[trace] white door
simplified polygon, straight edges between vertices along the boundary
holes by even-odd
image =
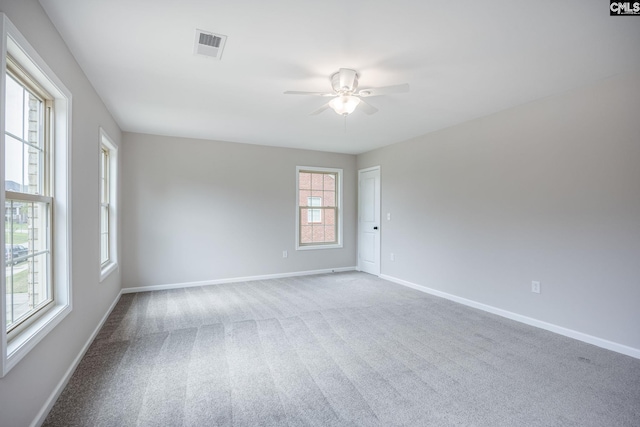
[[[359,171],[359,175],[358,198],[359,202],[358,247],[358,270],[375,275],[380,275],[380,166],[364,169]]]

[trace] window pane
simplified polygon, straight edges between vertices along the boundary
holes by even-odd
[[[330,226],[326,226],[325,229],[325,243],[336,242],[335,227]]]
[[[48,274],[49,268],[48,264],[49,260],[49,253],[31,257],[7,267],[7,296],[7,326],[9,327],[21,320],[27,317],[51,299],[51,291]]]
[[[323,194],[323,202],[324,200],[323,206],[335,207],[336,205],[336,193],[332,191],[324,191]]]
[[[50,239],[48,233],[49,203],[40,202],[28,202],[20,200],[7,200],[5,202],[5,249],[7,309],[7,326],[9,327],[36,310],[51,298],[51,289],[49,275]]]
[[[42,105],[42,101],[29,92],[25,90],[24,133],[24,137],[29,143],[34,145],[39,148],[42,148],[41,127],[42,117],[41,113]]]
[[[100,190],[101,198],[101,203],[109,203],[109,188],[108,177],[109,159],[108,152],[103,146],[101,150],[100,172],[100,176],[101,186]]]
[[[101,208],[100,223],[101,221],[100,244],[100,256],[101,264],[108,262],[110,258],[109,253],[109,205],[102,205]]]
[[[324,236],[325,238],[324,227],[320,226],[314,226],[312,230],[312,234],[313,236],[312,238],[314,243],[322,243],[325,241]]]
[[[102,205],[101,208],[101,218],[100,216],[101,222],[101,233],[107,233],[109,229],[108,222],[109,205]]]
[[[299,189],[311,189],[311,174],[309,173],[301,172],[299,175]]]
[[[322,199],[324,194],[322,191],[318,191],[314,190],[315,191],[311,191],[311,194],[310,199],[313,200],[319,204],[312,205],[308,205],[311,206],[322,206]]]
[[[308,209],[302,208],[300,212],[301,229],[300,232],[300,244],[316,244],[333,243],[337,242],[336,213],[336,208]]]
[[[24,126],[23,117],[24,119],[24,92],[23,88],[19,83],[9,76],[7,76],[6,81],[5,119],[6,121],[5,126],[6,132],[12,133],[20,138],[24,138],[23,132]]]
[[[5,214],[4,218],[5,224],[4,232],[5,242],[5,262],[8,264],[12,255],[11,251],[12,237],[12,229],[14,226],[14,220],[16,216],[12,201],[10,200],[5,200]]]
[[[301,225],[305,225],[309,224],[309,211],[311,210],[303,208],[301,210],[300,208],[299,220]]]
[[[33,309],[37,309],[42,303],[47,301],[51,298],[50,291],[48,273],[48,263],[49,257],[47,252],[28,259],[28,272],[29,270],[28,282],[30,295],[31,307]]]
[[[25,176],[27,175],[26,171],[28,170],[28,158],[24,159],[24,144],[20,141],[12,137],[7,135],[5,139],[5,190],[20,192],[27,192],[27,188],[25,185]]]
[[[100,260],[101,264],[106,264],[109,260],[109,255],[108,234],[101,234],[101,243],[100,241],[101,249],[101,256]]]
[[[322,190],[323,188],[323,180],[324,174],[320,173],[314,173],[312,174],[311,175],[311,188],[314,190]]]
[[[100,181],[100,196],[101,194],[100,201],[101,203],[105,203],[107,202],[106,193],[106,181],[104,177],[102,177]]]
[[[47,251],[50,249],[50,245],[48,233],[48,205],[45,203],[39,203],[31,203],[31,208],[26,212],[29,216],[27,220],[29,228],[28,232],[29,242],[29,246],[32,252],[38,252]]]
[[[322,197],[318,196],[310,196],[309,198],[308,196],[308,201],[307,206],[322,206]]]
[[[27,90],[18,82],[11,77],[7,75],[7,97],[5,105],[6,132],[13,135],[6,134],[5,142],[5,190],[37,194],[42,194],[43,166],[42,109],[42,101]]]
[[[335,217],[336,213],[335,209],[324,209],[325,217],[325,225],[334,226],[335,226],[336,222]]]
[[[30,245],[28,220],[30,204],[25,202],[8,200],[5,203],[5,216],[11,216],[12,224],[11,228],[5,228],[5,243],[17,245],[23,245],[27,251]]]
[[[48,211],[49,207],[47,203],[39,202],[27,202],[19,200],[11,200],[7,199],[5,203],[5,244],[21,245],[30,254],[36,252],[40,252],[49,250],[48,222]]]
[[[311,191],[309,190],[300,190],[299,193],[299,206],[307,206],[306,203],[308,203],[308,198],[310,197],[311,193]]]
[[[324,184],[323,189],[326,191],[335,191],[336,187],[335,186],[336,183],[335,174],[325,174],[324,177]]]
[[[26,295],[16,295],[14,292],[14,282],[22,280],[26,282],[26,273],[18,275],[14,278],[13,272],[15,267],[11,265],[6,267],[6,320],[7,326],[12,324],[16,314],[16,308],[23,304],[27,299]],[[16,273],[23,273],[22,272],[16,269]],[[26,283],[23,288],[26,289]]]
[[[307,244],[312,243],[312,228],[314,227],[307,225],[302,225],[301,228],[300,243],[303,244]]]
[[[321,223],[322,221],[322,210],[320,209],[309,209],[308,213],[309,219],[308,217],[308,222],[313,223]]]
[[[42,175],[40,169],[41,161],[40,150],[24,143],[23,149],[24,151],[23,158],[25,159],[26,167],[23,180],[24,185],[23,192],[34,194],[41,194],[41,186],[40,180]]]

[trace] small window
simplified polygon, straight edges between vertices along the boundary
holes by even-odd
[[[117,149],[115,145],[101,128],[100,133],[99,167],[100,183],[100,249],[101,281],[117,267],[117,257],[116,252],[117,246],[116,235],[116,221],[117,217],[116,204],[116,191],[117,185],[116,181],[117,171]]]
[[[342,170],[338,169],[306,167],[298,167],[296,181],[297,192],[296,233],[297,249],[309,249],[336,248],[342,246],[341,231],[342,214],[341,210]]]

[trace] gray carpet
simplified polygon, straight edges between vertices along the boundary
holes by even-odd
[[[44,426],[492,426],[640,426],[640,360],[628,357],[409,289],[363,273],[351,272],[123,295],[45,421]]]

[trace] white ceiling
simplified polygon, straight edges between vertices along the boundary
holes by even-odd
[[[451,1],[415,0],[326,0],[315,2],[296,0],[41,0],[41,3],[123,131],[126,131],[358,154],[541,98],[557,94],[640,66],[640,17],[610,17],[606,0],[466,0]],[[329,76],[342,67],[356,69],[360,75],[360,88],[409,83],[411,92],[366,99],[380,111],[372,116],[356,111],[345,120],[329,109],[317,117],[308,114],[326,102],[326,98],[283,95],[286,90],[329,91]],[[229,36],[221,61],[192,54],[196,27]]]

